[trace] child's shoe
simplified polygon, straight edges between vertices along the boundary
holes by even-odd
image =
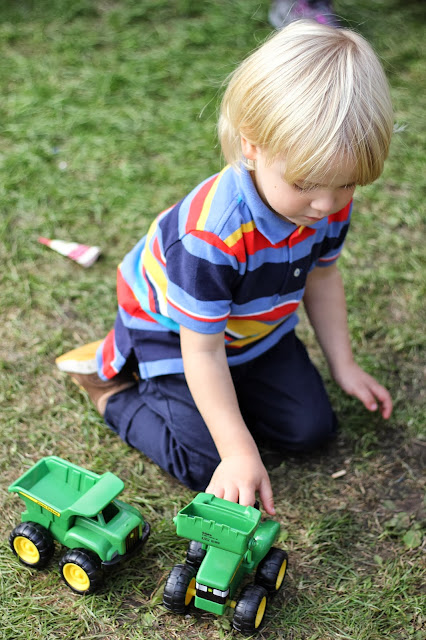
[[[92,374],[97,372],[97,368],[96,353],[98,348],[102,343],[102,339],[82,346],[72,350],[56,358],[55,362],[58,368],[66,373],[87,374]]]
[[[85,390],[101,416],[103,416],[105,412],[107,402],[110,397],[136,384],[138,378],[134,372],[122,371],[111,379],[106,381],[101,380],[97,373],[96,352],[102,341],[97,341],[75,349],[62,355],[55,360],[57,367],[62,371],[70,374],[73,382],[78,385],[81,389]]]
[[[335,27],[339,27],[339,23],[332,9],[332,2],[329,0],[273,0],[268,16],[271,25],[278,30],[296,20],[304,18],[312,19],[320,23]]]

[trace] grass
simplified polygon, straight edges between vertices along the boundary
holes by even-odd
[[[0,370],[1,453],[0,638],[149,640],[232,638],[230,620],[196,612],[185,619],[169,615],[160,606],[162,585],[171,566],[183,558],[185,542],[175,537],[172,517],[193,495],[109,432],[85,398],[54,369],[54,358],[69,348],[104,336],[115,316],[114,270],[121,257],[146,230],[152,217],[220,166],[220,155],[215,136],[216,107],[222,81],[237,63],[268,34],[267,1],[185,0],[57,0],[53,2],[22,0],[18,3],[0,2],[1,87],[0,116],[0,228],[1,283]],[[335,0],[338,12],[374,44],[389,75],[399,128],[383,178],[357,195],[356,215],[341,265],[346,281],[353,344],[359,362],[391,389],[396,411],[388,423],[366,413],[357,401],[345,396],[331,382],[305,320],[300,329],[325,377],[342,426],[338,440],[331,449],[308,457],[278,460],[272,451],[266,454],[282,528],[281,543],[289,551],[291,563],[284,593],[273,602],[259,638],[297,640],[419,640],[422,636],[425,575],[422,536],[425,519],[422,474],[425,446],[424,345],[424,114],[419,97],[424,70],[421,2],[400,0]],[[126,482],[124,498],[142,509],[154,532],[141,558],[122,567],[99,595],[79,599],[61,583],[55,566],[37,574],[18,564],[7,546],[8,534],[19,520],[22,503],[6,491],[8,485],[41,456],[58,454],[97,472],[112,470]],[[102,245],[104,257],[87,271],[36,243],[38,234]],[[336,479],[331,474],[342,469],[347,473]]]

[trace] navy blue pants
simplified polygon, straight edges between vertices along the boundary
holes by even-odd
[[[266,446],[282,452],[307,452],[323,444],[335,435],[337,422],[319,373],[311,361],[302,342],[291,332],[282,339],[278,345],[249,363],[230,368],[242,414],[259,447]],[[176,374],[142,380],[136,385],[113,396],[108,401],[105,414],[106,423],[126,442],[142,452],[162,468],[190,488],[200,492],[204,490],[220,460],[217,450],[206,426],[195,405],[183,374]]]

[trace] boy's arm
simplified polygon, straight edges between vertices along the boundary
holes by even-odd
[[[382,416],[386,419],[390,417],[392,410],[392,400],[388,391],[355,363],[350,343],[347,319],[346,303],[342,278],[336,264],[326,267],[316,267],[308,275],[304,297],[304,302],[307,313],[321,347],[327,359],[332,374],[337,383],[348,393],[355,396],[371,411],[377,410],[379,401]]]
[[[226,357],[223,332],[219,334],[207,335],[198,333],[181,326],[180,331],[181,347],[186,379],[195,403],[209,430],[218,451],[221,461],[216,469],[206,490],[222,498],[245,505],[254,505],[256,490],[267,513],[273,516],[274,512],[272,491],[269,477],[261,460],[257,446],[242,417]]]

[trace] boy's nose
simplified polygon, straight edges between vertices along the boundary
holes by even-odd
[[[335,196],[331,193],[323,193],[314,199],[311,203],[311,208],[320,213],[324,215],[328,215],[334,209],[335,201]]]

